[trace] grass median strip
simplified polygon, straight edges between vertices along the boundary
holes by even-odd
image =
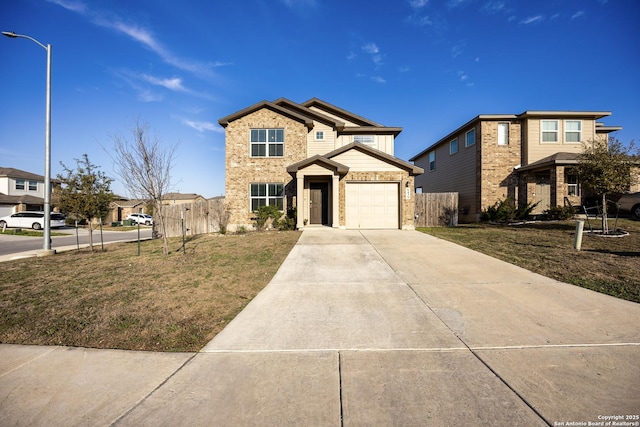
[[[186,254],[182,254],[182,238],[170,239],[171,254],[163,257],[160,240],[142,241],[142,255],[137,257],[137,243],[106,244],[104,252],[87,249],[62,253],[52,257],[20,259],[3,263],[0,272],[0,343],[58,345],[157,351],[198,351],[233,319],[255,295],[267,285],[299,238],[300,232],[265,232],[236,235],[209,234],[192,237],[186,242]]]
[[[622,219],[617,222],[617,227],[630,233],[626,237],[603,237],[586,233],[583,238],[582,250],[578,251],[573,249],[576,221],[539,222],[508,226],[481,224],[469,224],[446,228],[424,228],[418,230],[458,244],[551,278],[631,301],[640,302],[640,222]]]

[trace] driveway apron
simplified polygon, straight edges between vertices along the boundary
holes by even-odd
[[[307,228],[269,285],[197,355],[179,355],[164,365],[177,365],[165,379],[106,422],[124,426],[188,425],[192,426],[287,425],[338,426],[425,426],[468,425],[515,426],[576,425],[612,421],[611,416],[627,417],[633,423],[640,410],[640,305],[561,283],[439,239],[415,231],[385,230],[345,230]],[[141,391],[156,379],[138,387]],[[6,375],[21,371],[17,367]]]

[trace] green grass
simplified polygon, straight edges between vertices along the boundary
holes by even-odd
[[[640,222],[623,219],[618,221],[618,228],[628,231],[628,236],[615,238],[584,234],[581,251],[573,250],[576,221],[540,222],[509,226],[504,226],[481,224],[470,224],[447,228],[423,228],[418,230],[478,251],[551,278],[631,301],[640,302]]]

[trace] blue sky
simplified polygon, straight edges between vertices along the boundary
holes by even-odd
[[[0,29],[30,36],[53,47],[52,134],[52,175],[61,173],[60,161],[71,167],[84,153],[114,179],[113,191],[125,195],[108,153],[113,145],[112,135],[127,135],[137,120],[146,121],[164,145],[177,146],[172,178],[175,191],[212,197],[224,193],[224,132],[216,120],[262,100],[284,97],[300,103],[314,96],[385,125],[405,128],[396,141],[396,157],[406,160],[478,114],[516,114],[528,110],[570,110],[613,111],[604,124],[624,126],[614,136],[626,143],[640,138],[640,1],[634,0],[252,0],[25,0],[0,2]],[[46,51],[28,40],[0,37],[0,165],[44,174],[44,139]]]

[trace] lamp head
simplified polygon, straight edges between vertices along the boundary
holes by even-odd
[[[13,32],[4,31],[1,33],[5,36],[12,38],[17,38],[17,35]]]

